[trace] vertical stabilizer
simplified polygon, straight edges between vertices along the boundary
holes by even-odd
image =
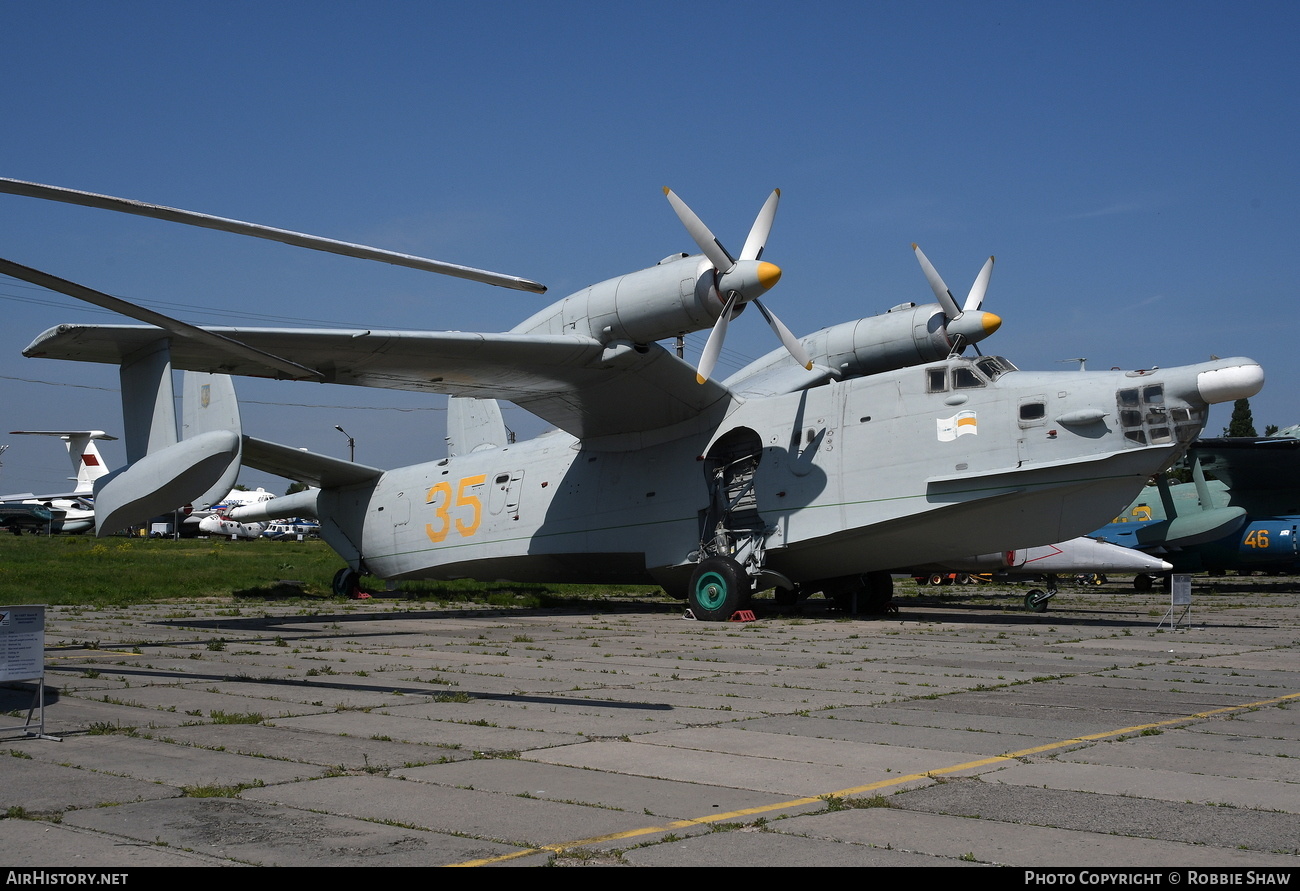
[[[448,398],[447,429],[448,456],[453,457],[489,448],[499,448],[508,445],[508,435],[498,402],[494,399],[482,399],[452,396]]]
[[[72,466],[72,477],[77,483],[72,495],[92,495],[94,481],[109,472],[104,460],[93,440],[114,440],[118,439],[101,430],[84,430],[82,431],[11,431],[15,435],[33,435],[56,436],[62,439],[67,446]]]
[[[182,398],[182,422],[181,437],[183,441],[215,431],[229,431],[242,438],[242,426],[233,381],[229,375],[213,374],[188,371],[183,373]],[[231,464],[227,472],[206,492],[190,502],[195,509],[204,510],[223,500],[235,485],[243,458],[239,455]]]
[[[163,338],[125,358],[120,369],[121,392],[127,459],[128,465],[133,464],[148,455],[177,443],[176,421],[170,355],[170,340]]]
[[[109,472],[99,451],[94,442],[95,439],[117,439],[101,431],[83,431],[71,433],[65,437],[76,483],[74,494],[81,495],[90,495],[93,491],[94,481],[105,475]]]
[[[164,337],[125,359],[121,368],[123,414],[128,465],[100,478],[95,485],[97,534],[104,537],[124,527],[210,497],[220,498],[232,487],[240,468],[242,439],[232,385],[225,375],[199,375],[193,382],[196,405],[186,411],[185,439],[178,441],[170,356],[170,341]]]

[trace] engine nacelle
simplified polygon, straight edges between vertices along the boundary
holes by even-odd
[[[834,376],[843,379],[883,372],[946,359],[951,351],[951,343],[946,332],[944,314],[937,303],[920,305],[905,304],[881,315],[869,317],[827,328],[800,339],[815,367],[831,370]],[[790,362],[785,350],[776,350],[757,360],[728,379],[728,383],[745,392],[773,394],[792,391],[807,385],[808,376]]]
[[[802,340],[815,365],[830,367],[845,378],[877,373],[945,359],[952,348],[945,327],[945,317],[937,304],[902,306],[883,314],[827,328]]]
[[[724,302],[714,286],[715,273],[708,260],[700,256],[672,255],[655,266],[589,286],[548,307],[512,329],[512,333],[561,334],[587,334],[605,343],[618,340],[640,343],[649,343],[712,327],[722,311]]]

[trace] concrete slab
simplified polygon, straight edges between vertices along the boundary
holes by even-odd
[[[51,607],[47,612],[47,722],[66,742],[0,737],[0,840],[25,844],[23,863],[46,866],[132,863],[375,865],[977,865],[1243,864],[1300,867],[1296,760],[1300,755],[1300,588],[1263,580],[1247,592],[1214,597],[1197,628],[1172,634],[1154,631],[1156,604],[1098,589],[1062,592],[1047,615],[1018,613],[1019,593],[904,598],[903,614],[886,620],[846,620],[813,602],[806,617],[772,617],[744,626],[681,621],[677,609],[625,599],[594,612],[437,606],[393,599],[343,604],[208,602],[90,610]],[[30,688],[0,691],[0,710],[19,716],[30,700]]]

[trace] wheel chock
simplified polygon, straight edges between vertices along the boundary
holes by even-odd
[[[745,622],[753,622],[757,620],[755,615],[752,610],[746,609],[741,609],[732,614],[728,621],[740,623]]]

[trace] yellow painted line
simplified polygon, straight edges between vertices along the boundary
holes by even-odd
[[[130,651],[95,649],[84,649],[74,652],[68,652],[64,655],[59,655],[47,649],[45,655],[45,661],[55,661],[71,659],[102,658],[109,658],[117,656],[140,656],[141,654]]]
[[[838,790],[821,796],[798,798],[777,803],[696,818],[674,821],[658,826],[645,827],[606,835],[539,846],[502,855],[445,865],[451,867],[471,867],[489,865],[543,852],[557,853],[601,843],[665,832],[676,829],[758,815],[784,809],[822,802],[829,796],[842,797],[872,792],[906,783],[988,766],[1074,745],[1147,730],[1176,725],[1229,713],[1252,709],[1300,698],[1300,693],[1292,693],[1269,699],[1220,708],[1162,721],[1148,723],[1071,738],[1003,754],[918,773],[893,777],[873,783]]]

